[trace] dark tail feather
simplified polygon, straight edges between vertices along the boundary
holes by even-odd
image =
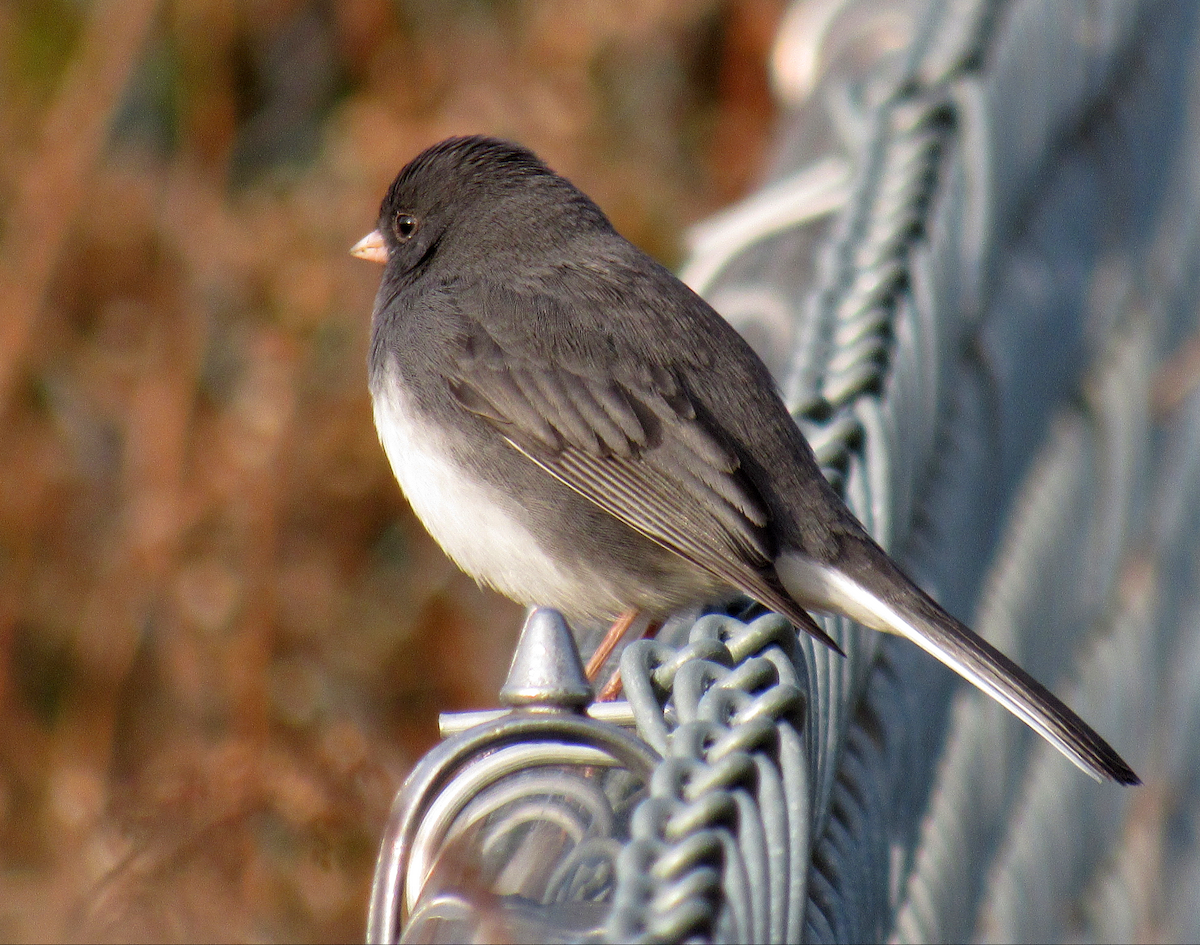
[[[800,553],[784,554],[776,563],[778,574],[791,595],[806,608],[842,613],[873,629],[905,636],[1009,709],[1086,772],[1098,779],[1107,778],[1124,785],[1137,785],[1141,781],[1115,750],[1057,697],[1015,663],[952,617],[904,576],[897,566],[880,550],[872,548],[861,568],[868,577],[860,580],[835,567],[814,560]]]
[[[943,611],[938,618],[922,621],[925,639],[915,641],[925,649],[998,700],[1026,722],[1080,767],[1092,775],[1110,779],[1124,785],[1141,784],[1139,777],[1111,746],[1049,690],[1006,656]]]

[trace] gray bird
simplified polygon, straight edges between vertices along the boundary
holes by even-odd
[[[466,136],[445,141],[421,153],[400,172],[383,200],[377,226],[352,252],[385,265],[373,315],[369,368],[376,427],[397,479],[421,522],[463,571],[521,603],[551,606],[570,618],[613,618],[633,607],[657,619],[682,608],[742,592],[832,646],[808,610],[845,614],[866,627],[905,636],[1007,707],[1087,773],[1132,785],[1140,780],[1112,748],[1044,686],[954,618],[912,582],[872,539],[828,484],[763,364],[737,332],[674,275],[620,236],[594,202],[524,148],[493,139]]]

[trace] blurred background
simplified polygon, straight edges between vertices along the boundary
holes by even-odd
[[[373,226],[379,200],[397,170],[421,149],[453,133],[491,133],[524,142],[593,197],[627,236],[671,266],[680,262],[682,229],[754,187],[774,122],[765,66],[783,0],[546,0],[0,0],[0,940],[361,940],[378,836],[394,791],[415,759],[435,741],[437,711],[494,705],[522,613],[517,606],[476,588],[445,559],[409,513],[377,444],[366,388],[365,349],[378,270],[346,253]]]

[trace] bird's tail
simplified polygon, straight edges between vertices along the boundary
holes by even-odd
[[[795,551],[783,554],[776,562],[777,573],[789,593],[806,608],[841,613],[870,628],[905,636],[1021,718],[1080,768],[1098,780],[1105,777],[1124,785],[1137,785],[1141,781],[1115,750],[1057,697],[1016,664],[953,617],[910,581],[881,549],[864,543],[861,550],[863,578]]]

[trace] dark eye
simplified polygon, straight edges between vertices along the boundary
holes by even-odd
[[[395,218],[394,225],[395,234],[399,240],[404,241],[412,237],[418,228],[418,220],[413,216],[406,213],[398,213]]]

